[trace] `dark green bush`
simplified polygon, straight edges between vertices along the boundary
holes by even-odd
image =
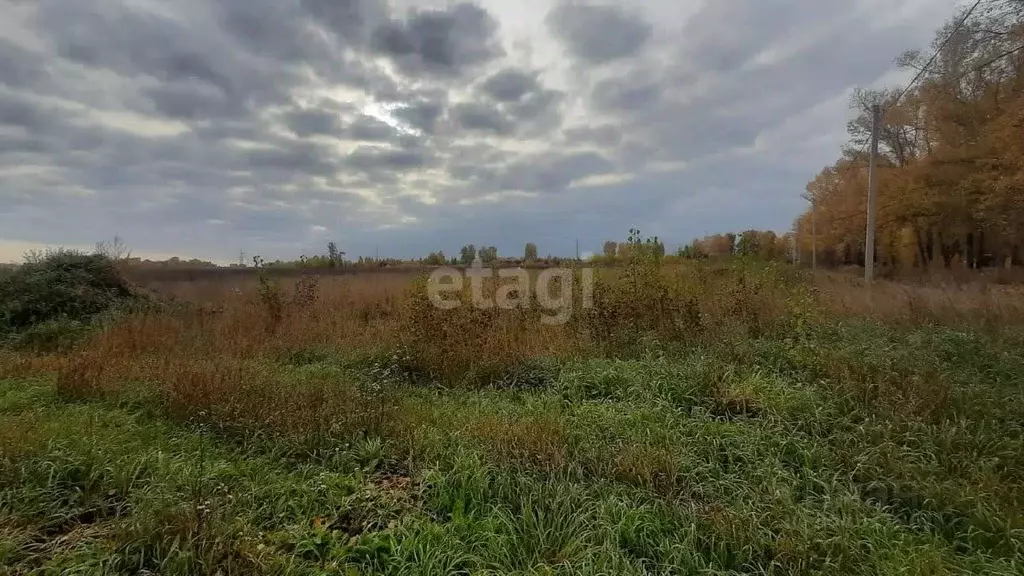
[[[112,260],[102,255],[91,255],[70,251],[55,251],[36,261],[24,264],[11,274],[0,279],[0,330],[19,332],[40,324],[55,321],[67,321],[87,323],[98,315],[119,306],[140,299],[139,293],[121,274]]]
[[[48,353],[65,351],[71,348],[85,336],[89,329],[89,325],[79,321],[66,319],[58,319],[56,320],[49,320],[32,326],[22,331],[12,333],[10,337],[11,346],[16,349],[41,353]]]

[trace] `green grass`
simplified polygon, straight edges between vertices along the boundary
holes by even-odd
[[[0,381],[0,573],[319,574],[956,574],[1020,574],[1024,568],[1024,351],[1016,338],[934,328],[898,329],[869,323],[812,327],[784,339],[745,339],[713,347],[655,347],[633,359],[582,359],[544,368],[524,386],[446,390],[389,380],[392,420],[373,434],[305,439],[211,425],[201,413],[186,421],[166,410],[158,395],[137,394],[85,401],[60,398],[49,379]],[[380,385],[381,370],[320,353],[294,356],[273,367],[282,386],[310,380],[363,378]]]

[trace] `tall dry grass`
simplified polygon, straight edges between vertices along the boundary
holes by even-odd
[[[491,511],[505,498],[512,509],[507,525],[537,538],[570,534],[581,502],[519,493],[520,477],[544,486],[601,491],[631,513],[646,509],[621,498],[625,488],[690,515],[660,531],[643,530],[653,549],[685,528],[723,548],[732,572],[758,572],[776,565],[795,573],[833,568],[822,557],[861,569],[864,558],[900,551],[891,566],[918,565],[918,542],[940,543],[942,553],[971,549],[990,556],[1019,557],[1019,375],[1019,356],[981,353],[990,340],[953,330],[893,329],[889,324],[958,324],[983,316],[980,328],[999,330],[1021,326],[1019,291],[881,282],[869,289],[841,275],[809,277],[785,267],[750,264],[663,266],[644,262],[599,273],[592,310],[578,310],[565,325],[540,324],[540,310],[434,309],[417,280],[362,276],[267,283],[181,285],[170,290],[195,305],[146,310],[106,325],[64,359],[0,356],[0,370],[59,369],[58,390],[66,397],[110,396],[159,406],[175,417],[229,433],[240,432],[249,448],[270,436],[275,453],[307,456],[333,473],[350,463],[382,485],[423,481],[421,496],[451,503],[430,527],[423,549],[442,550],[436,531],[467,521],[466,503]],[[628,355],[646,352],[628,360],[593,358],[562,364],[546,390],[516,393],[488,390],[414,390],[421,382],[488,387],[515,369],[538,359]],[[298,498],[323,503],[324,495],[348,493],[308,475],[275,493],[245,489],[231,495],[257,494],[292,510]],[[105,472],[119,447],[96,453],[90,445],[88,456]],[[614,551],[624,521],[604,518]],[[490,537],[503,523],[477,522],[470,530]],[[456,538],[446,545],[460,559],[468,546]],[[264,525],[231,511],[240,524],[262,531]],[[394,381],[395,369],[415,373],[416,380]],[[322,513],[309,512],[298,521],[317,525]],[[520,540],[509,540],[509,558],[521,552]],[[148,535],[164,520],[155,520],[137,530]],[[690,542],[680,548],[702,550],[712,545]],[[967,319],[957,306],[975,306]],[[84,406],[101,414],[112,406]],[[119,424],[110,435],[129,436]],[[26,445],[41,437],[31,428]],[[72,435],[84,426],[71,419]],[[282,469],[301,468],[290,458]],[[418,552],[409,566],[423,566]],[[580,549],[601,549],[587,540]]]
[[[511,309],[473,307],[469,288],[455,295],[463,304],[455,309],[437,309],[426,295],[426,282],[392,274],[300,279],[223,286],[209,283],[178,286],[168,292],[180,299],[201,304],[132,314],[97,331],[62,362],[58,381],[61,392],[71,396],[107,395],[138,385],[158,390],[174,412],[201,412],[228,421],[274,421],[276,412],[291,412],[295,420],[308,421],[309,411],[329,394],[344,396],[351,391],[331,389],[332,382],[311,382],[297,395],[294,382],[282,383],[281,368],[292,359],[331,358],[353,365],[370,363],[381,371],[417,375],[423,381],[445,385],[485,386],[525,378],[522,368],[542,359],[562,360],[583,356],[626,353],[651,339],[700,343],[734,334],[763,334],[792,316],[794,279],[776,269],[707,269],[703,266],[665,268],[647,265],[601,272],[596,282],[593,308],[585,309],[583,294],[574,294],[572,316],[563,325],[541,322],[550,313],[537,306],[535,297],[527,306]],[[486,294],[493,296],[502,282],[485,282]]]
[[[540,379],[527,368],[540,361],[630,354],[658,344],[722,347],[756,338],[788,339],[809,322],[845,317],[907,323],[971,323],[994,329],[1024,325],[1024,303],[1019,289],[993,286],[919,286],[882,281],[869,289],[843,275],[821,274],[811,280],[786,267],[743,264],[726,266],[701,263],[673,266],[643,263],[599,272],[590,309],[579,308],[584,298],[573,298],[577,307],[566,324],[546,325],[537,306],[510,310],[473,308],[468,290],[454,296],[465,304],[449,311],[436,308],[426,296],[424,279],[379,274],[224,286],[209,284],[176,286],[171,293],[202,305],[132,314],[101,329],[56,365],[60,392],[71,397],[104,396],[140,391],[159,395],[164,406],[181,417],[200,417],[232,425],[316,436],[330,433],[331,421],[354,430],[368,430],[387,418],[388,399],[360,384],[370,370],[370,378],[395,376],[440,386],[530,385]],[[344,368],[327,376],[296,377],[295,364],[327,362]],[[0,368],[24,372],[48,367],[41,361],[0,359]],[[492,281],[487,287],[492,295],[500,284]]]
[[[955,282],[944,276],[938,277],[927,283],[915,283],[880,280],[869,286],[860,278],[842,273],[824,272],[813,276],[813,284],[818,292],[817,299],[827,312],[845,317],[864,318],[891,323],[916,324],[928,323],[994,329],[1009,327],[1024,326],[1024,286],[981,281],[971,282]]]

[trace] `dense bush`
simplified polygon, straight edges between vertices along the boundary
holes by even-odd
[[[561,326],[546,326],[540,320],[544,313],[532,299],[516,308],[507,310],[496,307],[481,308],[474,305],[470,287],[452,295],[452,302],[458,301],[459,305],[452,309],[442,309],[432,303],[428,295],[428,279],[420,278],[413,283],[399,315],[401,343],[415,369],[440,380],[465,383],[507,385],[509,380],[518,380],[520,365],[541,357],[570,355],[576,348],[576,343]],[[484,283],[483,293],[492,298],[498,288],[498,282],[489,280]]]
[[[777,265],[742,261],[720,264],[697,261],[668,266],[652,258],[630,257],[621,267],[598,276],[594,289],[593,306],[578,317],[580,326],[594,342],[602,345],[606,352],[635,352],[638,345],[651,340],[695,344],[716,342],[733,337],[758,336],[769,334],[787,334],[811,305],[809,292],[790,269]]]
[[[44,321],[17,332],[12,332],[7,336],[8,344],[15,350],[44,353],[65,351],[70,349],[85,336],[91,325],[76,320],[64,319]]]
[[[70,251],[55,251],[35,261],[24,264],[11,274],[0,279],[0,331],[20,332],[43,323],[68,321],[78,323],[88,322],[98,315],[122,304],[140,299],[140,294],[121,274],[112,260],[102,255],[91,255]]]

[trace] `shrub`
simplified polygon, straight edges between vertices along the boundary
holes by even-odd
[[[12,331],[21,331],[38,324],[55,321],[87,322],[96,316],[119,305],[139,298],[139,293],[120,273],[112,260],[102,255],[88,255],[71,251],[53,252],[38,260],[24,264],[10,275],[0,280],[0,326]]]
[[[810,296],[792,276],[781,267],[753,265],[740,262],[725,266],[698,261],[669,265],[649,256],[635,253],[628,255],[622,267],[599,276],[594,288],[593,306],[580,317],[580,327],[608,353],[631,352],[644,349],[649,341],[697,344],[715,343],[725,338],[763,335],[769,332],[788,333],[809,304]]]
[[[493,384],[508,387],[532,386],[525,381],[534,382],[544,379],[523,366],[531,361],[544,357],[564,357],[572,354],[579,348],[565,325],[543,325],[540,319],[542,313],[538,306],[532,305],[506,310],[495,307],[479,308],[473,305],[469,287],[450,296],[461,304],[449,311],[435,306],[428,297],[428,278],[420,278],[412,283],[402,307],[399,323],[403,346],[415,371],[428,375],[435,380],[480,385]],[[493,295],[498,284],[490,280],[484,283],[485,294]]]
[[[83,338],[88,330],[88,325],[75,320],[65,319],[53,319],[34,325],[18,333],[13,333],[10,338],[14,349],[43,353],[58,352],[68,350]]]

